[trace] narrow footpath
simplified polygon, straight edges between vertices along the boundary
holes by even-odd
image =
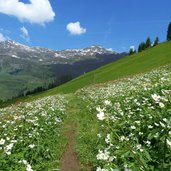
[[[82,170],[80,168],[79,160],[75,150],[76,137],[77,121],[77,114],[78,114],[80,110],[78,105],[77,103],[77,99],[73,96],[75,95],[69,95],[68,97],[69,101],[68,112],[68,121],[66,127],[66,136],[68,144],[67,145],[66,150],[61,160],[60,171],[78,171]]]

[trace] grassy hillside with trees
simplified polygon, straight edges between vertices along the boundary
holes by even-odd
[[[80,88],[91,85],[101,83],[118,79],[132,75],[139,73],[146,72],[154,68],[162,66],[171,63],[171,43],[170,41],[168,42],[159,44],[159,45],[152,48],[147,49],[147,50],[140,53],[129,56],[126,57],[118,61],[105,66],[93,71],[79,77],[63,85],[56,88],[50,90],[45,93],[46,95],[50,94],[61,93],[71,93],[79,89]]]

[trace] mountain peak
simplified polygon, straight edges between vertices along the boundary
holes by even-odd
[[[115,50],[114,52],[112,48],[105,48],[99,45],[93,45],[91,46],[83,49],[85,50],[89,50],[97,54],[116,54]]]
[[[30,47],[25,45],[24,45],[20,43],[16,42],[12,40],[7,40],[0,43],[8,47],[20,47],[18,46],[23,47]]]
[[[1,43],[13,45],[17,45],[20,44],[12,40],[7,40]]]
[[[14,57],[15,56],[16,58],[16,56],[20,59],[35,60],[33,61],[43,62],[56,63],[59,61],[61,62],[61,61],[65,63],[67,61],[77,61],[89,59],[93,59],[98,58],[99,55],[113,55],[118,54],[111,49],[107,49],[99,45],[93,45],[85,48],[77,49],[56,50],[47,49],[47,48],[36,47],[32,47],[24,45],[20,43],[16,42],[12,40],[6,40],[8,41],[0,42],[0,50],[3,54]]]

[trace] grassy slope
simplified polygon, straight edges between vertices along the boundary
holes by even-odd
[[[108,81],[113,80],[135,74],[148,71],[156,67],[157,67],[171,63],[171,42],[166,42],[168,43],[163,43],[153,48],[151,48],[143,52],[130,56],[128,56],[122,59],[102,67],[98,69],[81,76],[63,85],[56,88],[50,90],[42,94],[43,95],[49,95],[57,93],[71,93],[75,91],[80,88],[94,84],[98,83],[102,83]]]
[[[56,88],[54,88],[45,92],[26,97],[22,98],[19,98],[17,101],[26,100],[33,100],[37,98],[58,93],[72,93],[79,89],[80,88],[91,85],[99,83],[103,83],[109,81],[114,80],[132,75],[139,73],[145,72],[157,67],[171,63],[171,41],[166,43],[161,43],[161,44],[155,47],[134,55],[123,58],[122,59],[112,63],[90,72],[75,79]],[[17,100],[15,98],[13,101],[8,103],[14,103],[13,102]]]

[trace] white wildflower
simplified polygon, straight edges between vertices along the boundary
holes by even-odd
[[[99,112],[103,112],[105,110],[100,108],[101,107],[98,107],[95,109]]]
[[[166,141],[169,146],[171,146],[171,141],[170,141],[167,139]]]
[[[33,171],[33,170],[30,164],[27,164],[26,167],[26,171]]]
[[[164,123],[160,122],[160,124],[164,129],[166,126]]]
[[[136,146],[137,150],[141,149],[141,144],[139,144]]]
[[[5,152],[7,155],[11,155],[11,151],[7,151]]]
[[[120,141],[124,141],[125,140],[125,136],[121,136],[120,139]]]
[[[32,149],[36,146],[34,144],[30,144],[29,147],[30,148]]]
[[[135,126],[131,126],[131,129],[135,130],[137,128]]]
[[[140,124],[140,121],[135,121],[135,123]]]
[[[162,119],[164,120],[162,121],[167,122],[167,119],[165,118]]]
[[[109,155],[110,153],[106,150],[104,150],[104,152],[101,150],[99,150],[99,152],[97,156],[96,155],[98,161],[99,160],[108,160],[110,156]]]
[[[100,120],[104,120],[105,119],[105,115],[103,111],[101,111],[101,112],[97,114],[97,118]]]
[[[110,134],[107,134],[107,138],[106,136],[105,141],[108,145],[111,141],[111,139]]]
[[[112,104],[111,103],[109,100],[105,100],[104,103],[107,107],[108,106]]]
[[[159,124],[155,122],[154,124],[155,126],[159,126]]]
[[[143,132],[139,132],[139,135],[143,135]]]
[[[151,129],[154,127],[151,125],[149,125],[148,128]]]
[[[26,166],[27,162],[26,160],[22,160],[23,164],[25,164]]]
[[[98,171],[102,171],[101,167],[99,167],[95,170]]]
[[[149,146],[151,143],[151,142],[147,140],[148,141],[143,142]]]
[[[161,101],[159,104],[160,108],[164,108],[165,106]]]
[[[140,151],[141,152],[145,151],[141,148]]]
[[[6,151],[7,151],[11,150],[14,144],[12,143],[10,144],[5,147]]]
[[[102,137],[101,134],[97,134],[97,137],[100,138]]]
[[[5,144],[5,140],[4,139],[0,139],[0,145],[4,145]]]
[[[110,171],[108,169],[104,169],[100,167],[99,167],[95,170],[98,171]]]
[[[161,97],[159,95],[155,94],[151,95],[153,99],[156,103],[158,103]]]

